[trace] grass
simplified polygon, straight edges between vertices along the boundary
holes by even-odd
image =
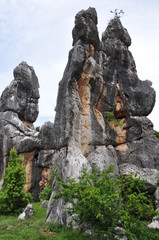
[[[57,223],[46,223],[46,209],[39,207],[40,203],[33,203],[35,215],[34,216],[25,220],[18,220],[17,216],[8,216],[0,215],[0,240],[93,240],[94,238],[90,236],[83,234],[78,231],[62,227]],[[138,222],[133,224],[132,222],[130,231],[134,233],[133,239],[142,240],[159,240],[159,231],[147,228],[147,223]]]
[[[91,238],[82,234],[77,231],[69,229],[63,228],[58,224],[54,223],[51,223],[47,224],[46,221],[46,209],[42,208],[39,207],[39,203],[35,203],[33,204],[34,208],[34,212],[35,212],[34,216],[23,221],[22,220],[18,220],[17,216],[6,216],[0,215],[0,240],[46,240],[44,239],[51,240],[51,239],[60,240],[91,240]]]

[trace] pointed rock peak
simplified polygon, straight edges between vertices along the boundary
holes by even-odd
[[[73,45],[80,39],[85,43],[89,43],[94,45],[97,49],[98,47],[100,42],[98,34],[97,24],[98,22],[97,17],[97,13],[95,9],[90,7],[86,10],[82,10],[79,12],[77,14],[75,18],[75,26],[72,33],[73,37]]]
[[[131,45],[131,39],[129,34],[126,28],[124,28],[121,22],[119,17],[116,17],[111,20],[110,21],[105,31],[102,36],[102,41],[104,41],[108,39],[118,39],[122,41],[127,47]]]
[[[20,120],[21,120],[28,126],[32,125],[32,123],[36,121],[39,112],[38,107],[38,100],[40,96],[39,93],[39,84],[38,79],[33,68],[34,67],[29,66],[26,62],[22,62],[13,70],[14,79],[6,89],[4,90],[0,99],[0,112],[4,112],[8,111],[12,112],[17,113]]]
[[[30,82],[30,85],[34,88],[32,89],[37,89],[39,88],[39,84],[38,79],[33,68],[33,67],[28,65],[27,62],[23,61],[14,69],[13,73],[15,80],[19,80],[23,82],[25,82],[27,79],[29,84]]]

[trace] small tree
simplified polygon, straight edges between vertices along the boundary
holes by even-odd
[[[122,10],[115,9],[114,11],[109,11],[114,14],[114,18],[120,18],[124,15],[124,11]]]
[[[22,156],[17,156],[17,151],[13,147],[10,152],[9,163],[8,161],[8,166],[6,169],[6,173],[4,173],[3,177],[4,181],[3,186],[0,192],[0,213],[3,214],[17,214],[21,212],[22,208],[24,208],[31,199],[31,197],[30,193],[26,193],[24,190],[25,179],[25,168],[22,164],[23,160]]]

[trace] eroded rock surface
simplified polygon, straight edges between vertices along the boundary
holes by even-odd
[[[0,112],[11,111],[17,113],[19,118],[20,119],[24,122],[28,123],[29,124],[34,123],[37,118],[39,111],[38,107],[39,91],[39,86],[38,79],[35,73],[34,69],[25,62],[21,62],[14,70],[14,79],[10,84],[3,92],[0,101]]]
[[[75,18],[75,26],[73,29],[73,46],[69,53],[68,60],[62,79],[59,84],[58,94],[56,108],[56,114],[54,124],[50,122],[46,122],[41,128],[39,133],[34,130],[33,126],[38,114],[39,84],[34,69],[24,62],[14,69],[14,79],[1,95],[0,103],[0,180],[8,162],[8,158],[11,147],[15,146],[18,152],[23,154],[27,173],[27,184],[25,188],[32,193],[34,200],[38,200],[40,190],[48,183],[52,168],[56,167],[57,171],[61,178],[65,181],[69,178],[73,178],[77,179],[81,173],[83,166],[90,172],[94,166],[103,170],[113,163],[115,166],[115,173],[120,172],[123,166],[132,166],[133,172],[137,170],[146,179],[149,186],[150,192],[154,192],[156,187],[156,183],[153,177],[159,169],[159,139],[154,136],[153,124],[147,117],[152,110],[155,103],[155,92],[149,80],[142,81],[138,78],[135,62],[129,48],[131,44],[131,38],[118,17],[111,20],[103,34],[101,41],[99,38],[97,24],[98,23],[96,10],[90,7],[87,11],[83,10],[78,13]],[[68,225],[70,220],[65,211],[69,204],[60,199],[53,204],[52,199],[56,192],[56,182],[53,182],[53,191],[48,205],[47,214],[47,221],[58,221],[63,224]]]
[[[146,117],[152,110],[155,103],[155,92],[150,81],[141,81],[137,74],[135,62],[131,53],[128,48],[131,44],[131,38],[118,17],[111,20],[103,34],[101,41],[99,39],[97,25],[98,21],[96,11],[93,7],[85,11],[83,10],[78,13],[75,18],[75,26],[73,29],[73,47],[69,53],[68,62],[62,79],[59,84],[54,130],[55,148],[58,153],[54,162],[57,168],[59,174],[66,182],[69,177],[77,178],[81,172],[82,165],[77,163],[83,162],[90,172],[94,166],[102,170],[106,168],[111,164],[114,164],[116,173],[119,171],[118,166],[125,163],[131,163],[147,180],[147,184],[154,193],[156,186],[156,182],[152,176],[158,172],[159,168],[159,140],[154,136],[153,125],[150,120]],[[52,195],[49,202],[47,213],[47,221],[58,221],[63,224],[67,225],[69,220],[65,210],[68,206],[62,199],[53,204],[52,199],[56,192],[56,185],[54,182]],[[112,113],[114,117],[111,120],[104,112]]]
[[[9,153],[12,147],[15,147],[18,153],[23,155],[26,169],[26,177],[27,183],[25,187],[26,190],[31,192],[34,200],[38,200],[39,196],[40,188],[39,182],[44,182],[45,177],[45,186],[47,181],[46,172],[49,172],[50,165],[48,163],[48,156],[50,156],[50,152],[44,153],[44,149],[50,149],[52,146],[52,123],[46,123],[41,129],[40,134],[34,130],[33,124],[37,118],[39,110],[38,111],[39,86],[38,79],[33,68],[25,62],[21,62],[14,70],[14,80],[10,84],[3,92],[0,99],[0,186],[2,186],[2,175],[6,168],[8,161],[9,157]],[[41,159],[45,159],[45,164],[41,165]],[[48,139],[51,137],[49,141]]]

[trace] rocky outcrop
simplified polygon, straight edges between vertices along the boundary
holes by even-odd
[[[56,114],[54,124],[50,122],[46,122],[41,128],[40,132],[36,132],[32,126],[37,117],[38,113],[39,84],[34,69],[24,62],[14,69],[14,79],[1,95],[0,103],[0,180],[6,167],[10,149],[14,145],[18,152],[23,154],[27,175],[27,181],[26,190],[31,192],[34,200],[38,200],[40,190],[47,184],[52,167],[56,167],[57,171],[61,178],[65,181],[69,178],[78,178],[84,166],[90,172],[95,167],[103,170],[114,163],[115,167],[115,174],[121,171],[128,173],[138,171],[143,178],[146,179],[149,192],[154,192],[157,186],[157,180],[153,177],[159,170],[159,139],[154,136],[153,125],[147,117],[152,110],[155,103],[155,92],[149,80],[142,81],[138,78],[135,62],[129,48],[131,44],[131,39],[126,29],[123,26],[118,16],[110,21],[100,41],[97,26],[97,14],[95,8],[90,8],[86,11],[82,10],[75,16],[75,26],[73,29],[73,46],[69,53],[68,61],[62,79],[59,84],[57,103],[55,108]],[[70,220],[66,212],[68,204],[61,199],[53,203],[52,199],[56,192],[56,182],[53,182],[53,191],[48,205],[47,214],[47,221],[58,221],[63,224],[67,225]],[[156,197],[156,204],[158,204],[158,197]]]
[[[96,167],[102,170],[106,168],[111,164],[116,165],[115,172],[121,171],[124,163],[129,163],[147,180],[150,192],[154,192],[157,185],[154,175],[159,171],[159,140],[154,136],[153,125],[150,120],[146,117],[152,110],[155,103],[155,92],[148,80],[142,81],[138,78],[135,62],[131,53],[128,48],[131,44],[131,39],[127,31],[122,25],[120,19],[117,17],[111,20],[103,34],[101,41],[99,39],[97,25],[97,15],[94,8],[89,8],[87,11],[82,10],[75,16],[75,26],[73,30],[73,47],[69,53],[68,62],[62,79],[59,84],[54,130],[55,148],[58,154],[54,163],[60,176],[66,181],[69,177],[77,179],[80,173],[82,167],[82,163],[91,171],[92,168]],[[62,199],[52,204],[52,199],[56,191],[54,182],[52,195],[48,206],[47,215],[47,221],[58,221],[67,226],[69,219],[66,213],[67,204]],[[108,117],[111,113],[112,117]]]
[[[3,112],[10,111],[18,114],[19,119],[20,119],[25,123],[30,125],[32,123],[36,121],[39,112],[38,108],[39,90],[38,91],[39,87],[38,79],[34,71],[34,69],[25,62],[21,62],[14,70],[14,79],[10,84],[3,92],[0,101],[0,112]]]
[[[49,174],[50,164],[49,166],[50,160],[49,159],[51,154],[49,149],[46,154],[45,150],[52,148],[52,128],[53,128],[51,123],[47,123],[41,128],[41,132],[39,133],[34,130],[33,124],[37,118],[38,112],[39,86],[38,79],[35,73],[34,69],[25,62],[21,62],[14,70],[14,79],[6,89],[4,90],[0,99],[0,167],[0,185],[2,185],[2,175],[6,168],[8,162],[10,149],[14,146],[18,153],[22,154],[24,158],[24,162],[26,169],[26,175],[27,183],[25,187],[26,190],[31,192],[34,200],[38,200],[40,189],[39,181],[46,184],[48,180],[47,172]],[[41,164],[43,160],[45,160],[45,164]]]
[[[33,206],[32,204],[29,204],[25,207],[27,208],[24,208],[23,212],[19,215],[18,219],[20,220],[24,220],[29,217],[32,217],[34,215],[34,211]]]
[[[156,189],[157,189],[158,181],[159,170],[155,169],[147,168],[139,168],[132,164],[127,163],[119,165],[119,169],[120,173],[121,173],[126,176],[131,175],[135,177],[136,176],[143,180],[144,180],[146,186],[149,193],[152,194],[153,194]]]

